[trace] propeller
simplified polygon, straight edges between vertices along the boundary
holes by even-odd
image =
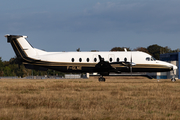
[[[132,61],[133,57],[132,59],[132,53],[131,51],[131,55],[130,64],[130,71],[132,76],[132,66],[133,66],[137,65],[133,62],[132,63],[133,59]]]
[[[125,63],[124,64],[128,66],[130,70],[131,75],[132,77],[132,66],[135,66],[136,64],[132,62],[132,51],[131,54],[130,61],[127,65],[127,58],[125,56],[124,61]],[[127,54],[127,49],[125,48],[124,49],[124,50]]]
[[[131,56],[130,63],[130,67],[131,77],[132,75],[132,53],[131,51]]]
[[[99,55],[98,55],[100,62],[104,62],[104,58],[103,58]]]

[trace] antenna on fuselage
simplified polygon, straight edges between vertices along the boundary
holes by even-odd
[[[124,51],[127,52],[127,50],[128,49],[124,48]]]

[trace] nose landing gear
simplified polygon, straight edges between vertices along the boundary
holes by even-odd
[[[177,81],[176,80],[174,77],[170,80],[173,82]]]
[[[174,71],[173,69],[173,77],[171,79],[172,82],[175,82],[176,81]]]

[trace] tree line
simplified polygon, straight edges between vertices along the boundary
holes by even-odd
[[[109,51],[124,51],[124,48],[128,49],[126,50],[129,51],[133,51],[131,50],[136,51],[140,51],[145,52],[151,55],[156,59],[159,60],[160,58],[160,54],[170,53],[179,52],[180,52],[180,50],[178,49],[173,50],[167,46],[165,47],[160,46],[156,44],[154,44],[147,47],[148,48],[142,47],[138,47],[134,49],[130,49],[129,47],[116,47],[113,48]]]
[[[12,58],[8,61],[3,61],[1,57],[0,58],[0,76],[16,76],[20,77],[31,76],[31,75],[36,76],[46,76],[44,75],[51,76],[64,76],[64,73],[57,71],[56,71],[49,69],[47,71],[43,71],[37,70],[26,69],[23,64],[19,64],[17,57],[13,58]]]
[[[17,58],[12,58],[8,61],[3,61],[1,57],[0,58],[0,76],[16,76],[20,77],[31,76],[33,74],[35,76],[53,75],[60,76],[64,76],[64,73],[61,72],[48,69],[47,71],[32,70],[28,69],[25,68],[24,65],[20,64],[19,63]],[[130,49],[129,47],[116,47],[113,48],[109,51],[124,51],[124,48],[125,48],[129,51],[142,51],[147,53],[153,56],[154,58],[159,59],[160,54],[168,53],[179,52],[180,52],[180,50],[179,49],[173,50],[170,48],[166,46],[167,47],[163,47],[156,44],[152,45],[151,45],[146,48],[144,47],[138,47],[134,49]],[[80,51],[80,48],[79,49]]]

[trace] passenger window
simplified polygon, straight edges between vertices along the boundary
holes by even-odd
[[[97,60],[97,58],[94,58],[94,62],[98,61]]]
[[[109,62],[112,62],[112,58],[108,59],[111,61]]]
[[[89,58],[87,58],[87,62],[89,62]]]
[[[79,58],[79,62],[82,62],[82,58]]]
[[[117,62],[121,61],[119,60],[121,59],[117,58]]]
[[[74,62],[74,58],[72,58],[71,61]]]
[[[127,58],[124,58],[124,61],[127,62]]]

